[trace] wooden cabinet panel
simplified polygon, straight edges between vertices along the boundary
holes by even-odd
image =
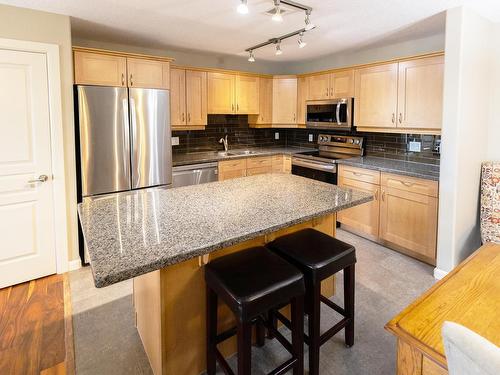
[[[272,167],[270,166],[260,166],[262,167],[248,168],[247,171],[246,176],[251,176],[255,175],[271,173],[272,171]]]
[[[263,167],[271,167],[272,165],[272,157],[266,156],[262,156],[264,157],[252,157],[247,159],[247,167],[248,169],[252,168]]]
[[[218,164],[218,180],[221,181],[234,178],[242,177],[246,177],[247,166],[246,159],[239,159],[235,160],[220,161]]]
[[[272,121],[273,107],[272,109],[273,99],[273,78],[264,78],[260,77],[259,80],[259,114],[258,118],[257,123],[262,124],[270,124]]]
[[[273,78],[273,124],[296,124],[297,102],[297,78]]]
[[[331,73],[325,73],[327,74],[314,75],[307,77],[308,87],[308,97],[307,95],[308,100],[322,100],[330,98],[330,79]]]
[[[169,63],[160,61],[144,59],[131,58],[127,58],[128,87],[146,88],[169,89],[169,80],[166,76],[169,74]]]
[[[308,87],[307,77],[300,77],[297,81],[297,124],[301,124],[306,125],[306,101],[308,97]]]
[[[380,185],[380,173],[379,171],[360,168],[344,165],[340,164],[339,167],[339,176],[350,179],[373,184]]]
[[[280,173],[284,171],[284,156],[282,155],[273,155],[272,158],[272,172],[276,173]]]
[[[232,114],[236,111],[234,99],[235,94],[236,76],[231,74],[210,72],[208,74],[208,104],[207,108],[209,114]]]
[[[406,176],[399,175],[386,173],[381,173],[381,185],[384,186],[404,190],[415,193],[438,197],[438,182],[434,181],[417,178]]]
[[[74,58],[75,84],[80,84],[127,87],[127,75],[126,58],[124,57],[95,53],[76,51],[74,53]]]
[[[354,70],[347,70],[349,71],[344,71],[332,73],[330,79],[330,98],[346,98],[354,96]]]
[[[382,185],[380,225],[380,237],[385,240],[409,250],[414,253],[416,257],[431,263],[435,263],[436,255],[437,221],[438,200],[434,197],[384,186]]]
[[[426,129],[440,129],[442,124],[443,92],[444,70],[444,56],[428,58],[399,62],[398,112],[398,127]]]
[[[236,112],[240,114],[259,114],[259,78],[252,76],[247,76],[238,75],[236,78]]]
[[[292,159],[290,155],[284,155],[283,158],[283,172],[286,173],[291,173],[292,169]]]
[[[186,122],[188,126],[203,126],[207,124],[207,72],[196,71],[186,70],[186,113],[187,115]]]
[[[171,122],[173,131],[177,127],[182,127],[186,125],[186,91],[185,93],[186,83],[185,79],[186,77],[186,71],[183,69],[171,69],[170,74],[171,75],[170,80],[171,87],[170,92]]]
[[[355,74],[355,96],[356,100],[355,121],[355,125],[359,127],[383,127],[387,128],[396,127],[397,100],[398,94],[398,63],[393,63],[365,68],[357,70]]]
[[[380,189],[379,185],[372,184],[343,177],[340,173],[338,184],[339,186],[366,192],[374,195],[374,200],[368,203],[354,207],[338,212],[337,216],[339,222],[348,226],[356,231],[365,234],[372,239],[376,239],[379,234],[379,219],[380,213],[379,190]]]

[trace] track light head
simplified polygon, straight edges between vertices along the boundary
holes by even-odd
[[[275,0],[274,2],[275,8],[275,12],[272,17],[272,20],[276,22],[282,22],[283,20],[283,18],[281,12],[280,4],[280,0]]]
[[[280,55],[284,52],[281,49],[281,41],[279,40],[276,44],[276,50],[275,54],[278,55]]]
[[[249,11],[247,4],[247,0],[241,0],[241,2],[238,6],[237,8],[237,12],[241,14],[247,14]]]
[[[315,28],[315,26],[310,20],[310,13],[308,12],[306,12],[305,23],[305,28],[303,28],[307,31],[311,30]]]
[[[249,52],[249,56],[248,61],[251,62],[255,62],[254,53],[253,55],[253,50],[250,50]]]
[[[307,43],[303,41],[303,32],[302,32],[299,34],[298,43],[299,48],[304,48],[307,44]]]

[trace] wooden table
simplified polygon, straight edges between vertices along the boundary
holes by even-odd
[[[419,298],[388,323],[385,328],[396,336],[398,340],[397,349],[397,374],[402,375],[422,374],[427,375],[447,374],[447,366],[441,333],[442,326],[444,321],[450,321],[458,323],[472,330],[500,347],[500,245],[486,244],[478,250]]]

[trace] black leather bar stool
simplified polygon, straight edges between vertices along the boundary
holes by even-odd
[[[263,247],[256,247],[215,259],[205,266],[205,277],[207,289],[207,305],[206,309],[207,335],[207,375],[215,375],[217,361],[226,374],[234,374],[222,355],[217,348],[217,344],[237,334],[237,343],[238,375],[251,375],[251,360],[252,328],[253,324],[257,324],[257,345],[263,345],[265,340],[263,326],[267,327],[293,357],[274,370],[269,374],[282,374],[293,368],[293,375],[302,375],[304,370],[303,353],[303,328],[304,318],[303,301],[305,288],[303,275],[298,269],[282,258]],[[283,304],[291,304],[292,315],[291,320],[292,339],[291,343],[275,329],[266,318],[268,311]],[[217,334],[217,313],[218,297],[225,302],[235,315],[237,326],[223,333]]]
[[[355,270],[356,256],[354,247],[346,243],[313,229],[309,228],[278,238],[265,246],[278,254],[301,270],[304,274],[306,286],[305,311],[308,315],[308,334],[303,338],[309,346],[309,374],[314,375],[319,374],[319,358],[320,346],[345,327],[345,342],[347,347],[354,345],[354,309],[355,287]],[[325,297],[321,295],[321,281],[335,274],[343,269],[344,283],[344,308],[342,308]],[[322,302],[343,316],[343,319],[321,335],[320,330],[320,306]],[[290,322],[278,312],[274,310],[269,314],[275,326],[277,318],[286,326],[290,327]]]

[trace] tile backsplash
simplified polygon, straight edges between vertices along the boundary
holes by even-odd
[[[179,145],[173,146],[173,153],[197,152],[222,150],[223,146],[218,141],[227,134],[230,148],[289,146],[316,147],[317,138],[319,134],[346,134],[345,132],[337,132],[324,130],[302,129],[256,129],[248,127],[248,120],[246,115],[209,115],[207,128],[203,131],[174,131],[173,136],[179,137]],[[432,164],[439,164],[440,157],[438,153],[434,151],[435,147],[440,141],[440,136],[428,135],[378,133],[364,133],[353,130],[347,134],[364,137],[365,141],[365,155],[374,156]],[[409,141],[416,141],[421,142],[421,152],[408,152]],[[309,134],[313,134],[313,142],[309,142]],[[279,133],[279,139],[275,140],[275,133]]]

